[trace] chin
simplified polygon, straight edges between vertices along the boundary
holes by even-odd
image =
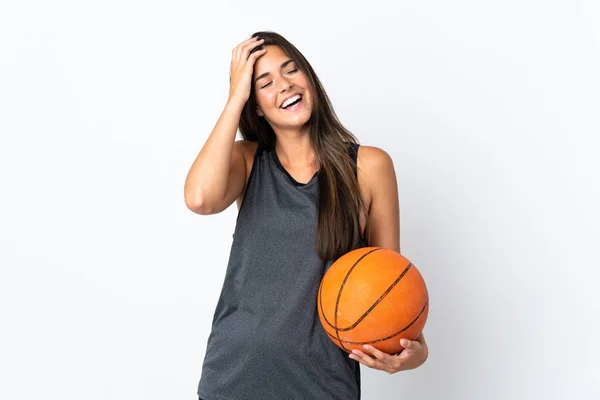
[[[298,118],[282,120],[276,125],[278,125],[285,128],[290,128],[295,127],[300,128],[304,126],[309,122],[311,114],[308,114],[304,116],[299,116]]]
[[[274,118],[270,119],[270,123],[276,126],[283,128],[291,128],[295,127],[299,128],[305,126],[309,121],[312,115],[312,110],[309,108],[305,108],[305,109],[293,111],[294,112],[284,111],[284,113],[288,113],[287,115],[280,112]]]

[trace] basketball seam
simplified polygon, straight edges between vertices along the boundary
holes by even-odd
[[[348,351],[343,344],[341,338],[339,334],[339,329],[337,328],[337,324],[339,303],[341,296],[342,291],[345,284],[351,272],[362,259],[376,251],[381,250],[381,248],[375,248],[360,257],[352,266],[347,273],[338,292],[338,294],[334,311],[334,327],[336,334],[338,340],[344,350]]]
[[[377,304],[383,300],[383,299],[404,276],[413,265],[410,261],[409,264],[403,271],[395,281],[380,297],[354,324],[346,328],[337,328],[337,329],[341,331],[345,331],[350,330],[354,328],[368,315]],[[329,322],[323,311],[322,313],[324,318],[327,323],[331,328],[336,329],[336,327]],[[319,299],[321,306],[322,311],[321,291],[322,285],[319,290]],[[340,293],[343,286],[343,284],[340,288]],[[345,278],[344,282],[347,280]],[[336,310],[337,313],[337,307]]]
[[[413,325],[420,317],[422,315],[428,304],[428,301],[426,301],[422,309],[414,320],[409,324],[405,327],[399,331],[393,334],[383,338],[372,340],[361,342],[355,342],[351,341],[343,340],[337,334],[337,338],[333,335],[326,331],[326,334],[332,338],[336,338],[347,352],[350,352],[346,348],[343,343],[350,344],[359,344],[357,345],[365,344],[369,344],[376,343],[390,339],[400,334],[405,331]]]
[[[401,274],[380,297],[377,301],[375,301],[371,307],[352,325],[346,328],[337,328],[341,331],[347,331],[353,329],[373,310],[398,283],[402,279],[413,264],[409,262],[409,264]]]
[[[329,327],[341,331],[348,331],[354,329],[361,321],[367,317],[367,316],[400,281],[408,271],[414,264],[410,262],[404,270],[379,298],[370,308],[352,325],[346,328],[339,328],[328,320],[323,309],[323,299],[321,293],[323,286],[319,286],[319,302],[323,318]],[[352,270],[363,258],[374,251],[373,249],[371,252],[365,254],[359,258],[349,270],[340,287],[340,289],[336,303],[335,313],[334,317],[335,321],[334,323],[337,324],[337,319],[336,319],[339,302],[341,295],[342,289]]]
[[[388,288],[356,322],[349,327],[345,328],[337,328],[337,316],[339,308],[339,304],[344,286],[353,270],[364,257],[382,248],[376,248],[361,256],[348,271],[340,287],[336,301],[336,305],[334,311],[334,325],[328,320],[322,306],[322,284],[319,289],[319,304],[321,309],[321,313],[325,321],[331,328],[335,329],[335,336],[325,330],[325,331],[329,337],[336,338],[344,350],[348,352],[348,350],[344,345],[344,343],[353,344],[359,344],[374,343],[387,340],[405,331],[413,325],[423,313],[428,303],[428,299],[425,303],[422,309],[413,321],[399,331],[389,336],[384,338],[366,342],[354,342],[342,340],[339,333],[341,331],[348,331],[354,328],[364,320],[377,305],[381,302],[406,274],[413,265],[410,261],[408,266],[403,271],[400,275]]]

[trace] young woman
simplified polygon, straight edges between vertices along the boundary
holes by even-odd
[[[338,120],[315,72],[302,54],[282,36],[272,32],[258,32],[233,49],[230,71],[230,91],[227,103],[213,130],[190,169],[185,184],[185,203],[190,210],[203,215],[219,213],[236,201],[239,209],[229,261],[221,294],[215,311],[197,394],[205,400],[276,399],[360,399],[360,364],[391,373],[419,367],[427,359],[427,346],[422,335],[415,341],[402,340],[403,351],[398,355],[390,355],[369,347],[348,356],[328,338],[318,318],[316,300],[321,278],[332,262],[348,251],[367,245],[399,250],[399,204],[394,166],[388,154],[379,148],[359,145],[357,140]],[[238,127],[244,140],[235,141]]]

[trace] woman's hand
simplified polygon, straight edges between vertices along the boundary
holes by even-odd
[[[414,369],[422,365],[428,357],[428,348],[422,333],[420,334],[416,341],[412,341],[405,339],[401,339],[400,344],[405,348],[397,355],[391,355],[378,350],[372,346],[367,345],[363,346],[368,353],[363,352],[359,350],[354,350],[350,357],[371,368],[381,370],[391,374],[401,371]],[[373,354],[373,357],[368,354]]]
[[[230,69],[230,86],[229,101],[234,101],[239,102],[243,105],[249,98],[251,90],[253,70],[256,59],[265,53],[267,49],[262,49],[249,54],[254,48],[262,44],[265,40],[254,37],[241,43],[232,50],[232,59]]]

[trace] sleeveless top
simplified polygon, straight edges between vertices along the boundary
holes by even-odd
[[[215,311],[207,346],[197,393],[203,400],[282,400],[299,399],[340,400],[360,399],[360,364],[339,348],[329,339],[320,322],[317,309],[317,294],[322,277],[333,261],[323,262],[318,256],[314,245],[318,213],[318,171],[307,184],[297,182],[280,163],[274,148],[262,148],[258,146],[237,220],[228,264],[221,293]],[[358,145],[348,143],[349,151],[354,162],[355,174]],[[367,246],[362,237],[359,247]]]

